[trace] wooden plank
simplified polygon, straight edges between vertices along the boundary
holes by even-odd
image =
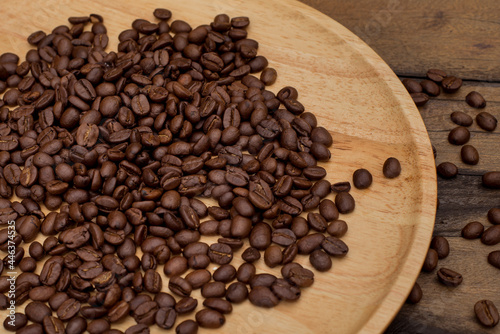
[[[362,0],[354,1],[332,0],[301,0],[305,3],[312,6],[333,18],[359,36],[379,54],[398,75],[422,76],[430,68],[441,68],[462,78],[489,81],[500,81],[500,66],[499,62],[500,30],[498,24],[500,9],[496,0],[462,0],[444,1],[422,0],[409,1],[393,0]]]
[[[475,303],[481,299],[489,299],[499,305],[500,301],[498,293],[498,279],[500,279],[500,270],[487,263],[487,256],[489,252],[498,249],[498,247],[484,245],[478,240],[467,240],[457,236],[448,238],[451,250],[448,257],[439,261],[437,269],[430,273],[421,273],[417,281],[423,290],[423,297],[419,304],[413,305],[405,304],[393,322],[386,331],[386,334],[415,333],[434,333],[438,334],[451,333],[465,334],[472,333],[498,333],[498,329],[487,329],[478,324],[475,318],[473,308]],[[445,287],[437,281],[436,270],[445,267],[461,273],[463,277],[463,283],[457,287]]]

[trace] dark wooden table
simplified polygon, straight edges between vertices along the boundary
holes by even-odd
[[[487,101],[486,110],[500,120],[500,4],[495,0],[464,0],[444,1],[422,0],[360,0],[354,1],[332,0],[301,0],[342,24],[360,37],[379,54],[401,79],[409,77],[421,80],[429,68],[438,68],[465,80],[462,88],[455,94],[441,94],[419,109],[427,128],[432,143],[437,150],[436,164],[449,160],[459,167],[459,176],[451,180],[438,179],[438,196],[440,203],[436,216],[434,235],[446,236],[451,246],[450,256],[439,261],[438,268],[445,267],[461,272],[465,280],[456,288],[446,288],[437,281],[436,272],[420,274],[417,281],[421,286],[424,296],[418,305],[405,304],[385,333],[500,333],[500,325],[492,329],[486,329],[476,322],[473,308],[476,301],[490,298],[500,309],[500,271],[487,263],[487,254],[500,246],[485,246],[478,240],[466,240],[460,237],[461,228],[471,221],[479,221],[487,227],[492,225],[487,221],[486,215],[489,209],[496,206],[500,207],[500,191],[485,189],[481,184],[481,176],[487,171],[500,171],[500,128],[490,134],[480,129],[475,123],[470,127],[471,137],[469,143],[477,148],[480,154],[480,163],[475,166],[464,165],[460,159],[460,147],[449,144],[447,138],[450,129],[456,126],[449,117],[453,111],[462,111],[474,117],[481,111],[470,107],[465,103],[465,97],[472,89],[480,92]]]

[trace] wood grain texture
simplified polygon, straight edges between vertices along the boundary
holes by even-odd
[[[247,302],[236,306],[233,313],[227,317],[227,324],[217,333],[274,333],[288,330],[294,333],[359,332],[371,333],[383,330],[404,301],[418,273],[430,239],[435,213],[436,184],[432,155],[424,125],[415,107],[396,76],[378,56],[355,36],[339,24],[305,5],[290,1],[218,1],[206,2],[189,0],[184,2],[162,1],[161,6],[172,9],[175,19],[183,19],[194,25],[206,23],[219,13],[224,12],[231,16],[248,15],[252,22],[248,35],[260,42],[260,51],[279,72],[279,80],[270,89],[276,92],[282,86],[292,84],[298,88],[301,102],[311,111],[318,115],[319,122],[330,130],[334,136],[333,159],[326,165],[331,182],[350,180],[354,169],[364,167],[373,172],[374,184],[366,191],[352,190],[358,204],[354,213],[344,217],[349,223],[349,233],[344,237],[351,250],[346,259],[335,261],[333,270],[325,274],[316,273],[315,287],[305,290],[299,303],[284,303],[271,310],[258,309]],[[20,0],[3,4],[4,19],[0,22],[2,50],[23,54],[29,49],[24,37],[38,29],[49,30],[60,24],[66,24],[66,17],[98,12],[104,16],[113,49],[118,32],[127,28],[136,17],[153,20],[152,12],[160,3],[151,0],[102,2],[94,0],[84,2]],[[383,162],[390,156],[396,156],[403,164],[403,173],[395,180],[384,179],[381,169]],[[112,326],[123,330],[135,322],[129,320]],[[261,262],[257,263],[259,272],[270,271]],[[307,257],[299,259],[309,268]],[[168,280],[163,275],[163,284],[166,291]],[[19,7],[24,9],[23,15],[19,15]],[[235,265],[241,261],[236,255]]]
[[[500,32],[498,28],[500,9],[496,0],[471,1],[465,0],[442,1],[424,0],[409,1],[395,0],[367,0],[353,1],[331,0],[301,0],[333,18],[356,34],[372,47],[388,64],[397,74],[419,76],[426,72],[429,68],[442,68],[463,78],[477,80],[500,81],[500,68],[498,60],[500,53]]]

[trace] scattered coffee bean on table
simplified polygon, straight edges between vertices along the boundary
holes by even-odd
[[[437,172],[442,178],[446,179],[450,179],[456,177],[458,173],[458,169],[456,165],[450,162],[443,162],[437,166]]]
[[[482,177],[482,183],[485,187],[490,188],[496,189],[500,189],[500,172],[495,171],[493,172],[489,172],[485,173]]]
[[[470,137],[470,133],[469,131],[466,127],[460,126],[451,130],[449,134],[448,139],[449,143],[455,145],[462,145],[466,144],[469,141]]]
[[[474,146],[470,145],[463,145],[461,149],[461,157],[462,161],[466,164],[473,165],[477,165],[479,161],[479,154],[477,150]]]
[[[486,107],[486,101],[483,96],[479,93],[475,91],[473,91],[468,94],[467,95],[465,99],[468,105],[475,108],[482,108]]]
[[[484,225],[479,222],[475,221],[469,223],[465,226],[464,227],[461,232],[462,237],[466,239],[476,239],[480,237],[484,231]]]
[[[493,302],[489,300],[481,300],[476,303],[474,307],[474,311],[478,320],[483,326],[488,327],[493,327],[497,325],[499,321],[499,314],[497,309]]]
[[[439,259],[443,259],[447,257],[449,255],[450,251],[450,247],[447,239],[441,236],[435,236],[431,241],[430,248],[435,250],[437,253]]]
[[[450,116],[451,119],[455,124],[466,127],[471,126],[473,123],[473,118],[469,115],[463,112],[459,111],[454,111]]]
[[[389,157],[384,163],[383,168],[383,172],[384,176],[391,179],[399,176],[401,172],[401,165],[398,159],[393,157]]]
[[[423,296],[423,294],[422,290],[420,286],[416,281],[410,292],[406,301],[406,302],[411,304],[415,304],[419,303]]]
[[[497,120],[494,116],[487,112],[483,111],[476,115],[476,122],[480,128],[481,127],[483,130],[491,132],[495,130],[497,126],[498,121]]]
[[[353,183],[356,188],[361,189],[367,189],[372,183],[373,179],[371,174],[368,170],[364,169],[357,169],[353,174]]]
[[[463,280],[462,275],[450,269],[444,268],[442,268],[438,270],[437,275],[440,282],[445,285],[455,287],[461,284]]]

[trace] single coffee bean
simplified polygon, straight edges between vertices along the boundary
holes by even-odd
[[[500,172],[486,172],[482,177],[482,183],[484,187],[495,189],[500,189]]]
[[[399,176],[401,172],[401,165],[398,159],[397,159],[393,157],[389,157],[384,163],[383,168],[383,172],[384,176],[391,179]]]
[[[475,147],[471,145],[463,145],[461,149],[461,157],[463,162],[470,165],[476,165],[479,161],[479,154]]]
[[[489,222],[496,225],[500,225],[500,208],[493,208],[489,210],[487,216]]]
[[[28,319],[26,315],[22,313],[17,313],[17,312],[12,315],[13,319],[9,316],[4,320],[3,325],[6,330],[14,332],[26,326]]]
[[[432,240],[430,246],[430,248],[434,249],[437,253],[439,259],[441,259],[446,258],[449,254],[450,251],[449,244],[446,238],[439,236],[434,236]]]
[[[481,237],[481,242],[486,245],[495,245],[499,243],[500,243],[500,225],[495,225],[490,227],[484,231]]]
[[[275,306],[279,303],[279,299],[274,294],[269,287],[261,286],[255,286],[249,293],[248,297],[251,303],[256,306],[267,308],[271,308]]]
[[[230,302],[226,300],[219,298],[207,298],[203,303],[204,306],[211,309],[215,310],[221,313],[222,314],[227,314],[232,312],[232,306]]]
[[[437,166],[437,172],[442,178],[447,179],[455,178],[458,173],[458,169],[456,165],[450,162],[443,162]]]
[[[468,129],[462,126],[460,126],[451,130],[448,137],[448,140],[451,144],[456,145],[463,145],[467,143],[469,141],[470,137],[470,133]]]
[[[328,271],[332,266],[332,261],[329,255],[327,255],[324,251],[320,250],[314,250],[310,255],[309,260],[312,266],[317,270],[322,272],[324,271]]]
[[[495,130],[497,125],[497,120],[494,116],[487,112],[483,111],[476,115],[476,123],[477,123],[479,127],[486,131],[490,131],[490,132]]]
[[[200,327],[207,328],[219,328],[225,323],[225,319],[224,315],[219,312],[215,310],[209,309],[204,309],[197,312],[195,317],[197,322]]]
[[[499,268],[500,270],[500,251],[492,251],[494,252],[490,252],[488,256],[488,263],[489,263],[497,268]]]
[[[416,304],[421,300],[423,295],[422,290],[420,286],[416,281],[413,287],[410,292],[409,296],[407,298],[406,302],[412,304]]]
[[[454,76],[448,76],[442,80],[441,83],[443,90],[447,93],[455,93],[462,85],[462,79],[458,78]]]
[[[161,328],[165,329],[169,329],[173,327],[177,318],[177,311],[171,308],[161,308],[156,312],[155,319],[155,323]]]
[[[349,192],[351,188],[350,182],[337,182],[339,183],[332,184],[332,191],[337,193],[342,192]]]
[[[336,195],[335,200],[335,204],[339,212],[343,214],[349,213],[353,211],[354,211],[355,205],[355,201],[353,197],[347,192],[340,192]]]
[[[45,303],[37,301],[36,301],[29,303],[26,307],[24,311],[29,320],[36,323],[42,323],[44,317],[47,316],[51,316],[52,312],[48,306]]]
[[[419,107],[425,105],[429,100],[429,96],[426,94],[422,92],[416,92],[414,93],[410,93],[410,95],[414,102],[417,107]]]
[[[438,96],[440,93],[440,88],[434,81],[428,80],[422,80],[420,83],[421,87],[422,87],[424,92],[431,96]]]
[[[186,320],[185,320],[176,326],[176,334],[196,334],[198,331],[198,323],[190,319]]]
[[[472,117],[469,115],[463,112],[459,111],[454,111],[450,116],[451,120],[456,124],[460,126],[468,127],[468,126],[472,125],[473,121]]]
[[[440,268],[437,273],[439,281],[443,284],[447,286],[450,286],[455,287],[461,284],[463,280],[462,275],[452,270],[445,268]]]
[[[409,93],[422,93],[423,89],[420,83],[417,81],[413,79],[406,78],[401,81]]]
[[[462,229],[461,234],[463,238],[468,239],[475,239],[481,237],[481,236],[484,231],[484,225],[479,222],[475,221],[469,223]]]
[[[473,91],[466,95],[466,97],[465,100],[469,106],[476,108],[484,108],[486,105],[486,101],[483,96],[479,93],[475,91]]]
[[[447,77],[446,73],[442,70],[438,69],[429,69],[426,74],[427,77],[431,80],[435,82],[440,83]]]
[[[334,237],[340,238],[346,234],[348,229],[348,226],[346,222],[342,220],[335,220],[328,225],[327,229],[327,233]]]
[[[437,266],[439,257],[438,258],[438,254],[435,249],[430,248],[427,253],[422,269],[423,271],[430,272],[434,270]]]
[[[488,327],[494,327],[498,324],[499,320],[499,313],[496,307],[492,301],[488,300],[480,300],[475,304],[474,309],[475,314],[477,319],[483,326]]]

